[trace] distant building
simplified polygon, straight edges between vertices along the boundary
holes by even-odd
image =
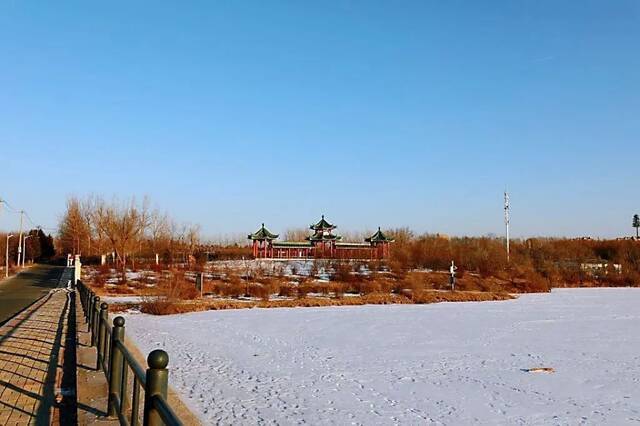
[[[390,245],[394,240],[385,235],[380,229],[374,234],[361,243],[351,242],[342,242],[342,237],[333,233],[337,227],[327,221],[323,215],[320,221],[310,226],[313,233],[304,239],[306,241],[276,241],[280,235],[271,233],[263,223],[260,229],[253,233],[248,235],[248,239],[252,241],[253,257],[260,258],[290,259],[311,258],[344,259],[376,260],[388,258],[390,253]]]

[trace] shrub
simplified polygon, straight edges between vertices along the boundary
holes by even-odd
[[[331,289],[334,294],[335,299],[342,299],[344,296],[344,285],[345,284],[336,282],[337,283],[332,283]]]
[[[263,300],[268,301],[270,296],[270,293],[268,287],[262,284],[256,283],[258,284],[249,284],[247,287],[247,292],[249,296],[259,298]]]
[[[199,292],[193,283],[186,280],[183,272],[178,272],[174,271],[169,277],[159,281],[156,289],[159,291],[160,295],[172,300],[184,300],[199,298]]]
[[[334,281],[349,282],[355,282],[360,280],[357,275],[353,273],[353,269],[348,262],[334,262],[332,266],[334,271],[333,276]]]
[[[162,297],[157,297],[153,298],[144,299],[140,306],[140,312],[155,315],[163,315],[172,314],[176,313],[175,302],[174,302]]]
[[[357,288],[359,293],[363,295],[374,293],[380,293],[381,289],[380,283],[371,281],[366,281],[364,282],[358,283]]]
[[[218,294],[224,297],[234,297],[236,298],[245,295],[246,291],[245,285],[241,282],[237,281],[239,282],[221,283],[216,286]]]
[[[308,293],[310,292],[310,290],[308,285],[304,283],[300,283],[297,287],[297,298],[300,299],[306,298]]]
[[[93,279],[92,285],[95,287],[99,288],[103,288],[105,286],[106,282],[105,278],[102,274],[98,274],[94,276]]]
[[[297,287],[289,283],[287,283],[279,286],[279,296],[286,297],[291,297],[297,294]]]

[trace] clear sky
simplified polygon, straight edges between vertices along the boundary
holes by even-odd
[[[506,186],[512,195],[512,229],[515,236],[544,235],[614,236],[631,233],[631,215],[640,211],[638,195],[640,126],[640,1],[356,1],[48,2],[0,1],[0,195],[44,226],[56,225],[67,195],[149,196],[155,204],[180,220],[200,223],[206,235],[254,231],[263,220],[276,232],[309,224],[323,213],[344,231],[408,225],[417,231],[480,235],[502,232],[502,193]],[[1,214],[0,228],[15,227],[16,216]]]

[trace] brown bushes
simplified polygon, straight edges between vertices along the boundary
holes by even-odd
[[[178,302],[179,301],[171,300],[161,297],[150,299],[148,299],[142,302],[140,306],[140,312],[155,315],[166,315],[177,314],[208,310],[207,306],[203,304]]]
[[[279,292],[278,291],[279,296],[286,297],[292,297],[296,295],[297,295],[297,287],[289,283],[285,283],[285,284],[280,285]]]
[[[381,284],[376,281],[363,281],[365,282],[360,282],[355,285],[358,293],[362,295],[366,295],[374,293],[381,293]]]
[[[363,296],[343,298],[306,298],[283,300],[239,301],[220,300],[192,302],[183,302],[171,301],[164,298],[149,299],[141,304],[141,312],[156,315],[165,315],[208,310],[237,309],[252,308],[256,307],[261,308],[325,307],[332,306],[356,306],[368,304],[419,304],[445,302],[483,301],[494,301],[512,299],[510,295],[505,293],[460,292],[424,291],[414,295],[410,298],[403,295],[398,295],[383,293],[371,293]]]
[[[348,282],[356,282],[362,279],[359,275],[354,273],[352,266],[347,262],[333,262],[332,266],[334,270],[333,278],[335,281]]]
[[[270,293],[268,285],[261,284],[257,283],[258,284],[249,284],[247,287],[247,295],[251,297],[259,298],[263,300],[268,301],[270,297]]]
[[[245,246],[232,245],[224,247],[222,246],[216,247],[213,253],[210,253],[209,258],[212,260],[238,260],[246,258],[248,259],[252,257],[252,251],[251,247]]]
[[[467,302],[472,301],[476,302],[485,301],[493,301],[513,299],[513,297],[509,293],[501,292],[485,292],[437,291],[417,291],[411,293],[411,299],[413,303],[422,304],[444,302]]]
[[[623,265],[623,276],[628,270],[640,274],[640,242],[633,241],[534,238],[526,240],[511,240],[511,261],[507,263],[503,238],[446,238],[436,235],[425,235],[416,237],[405,228],[391,232],[396,238],[389,265],[398,280],[404,280],[407,271],[417,268],[428,268],[441,271],[446,270],[452,259],[458,266],[458,279],[464,278],[471,272],[483,278],[498,277],[512,268],[529,271],[527,277],[507,277],[516,291],[543,291],[550,285],[579,285],[585,281],[597,279],[604,285],[620,285],[619,272],[610,273],[592,274],[580,270],[581,263],[593,260],[611,264],[615,263]]]
[[[240,282],[230,282],[228,283],[222,282],[213,285],[213,293],[225,297],[240,297],[245,295],[246,291],[246,287],[244,283]]]
[[[92,282],[93,286],[97,287],[98,288],[102,288],[105,286],[106,282],[106,281],[105,277],[101,274],[98,274],[94,276]]]

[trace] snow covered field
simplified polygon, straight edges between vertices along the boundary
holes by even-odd
[[[170,381],[205,424],[289,424],[305,422],[311,424],[422,424],[431,422],[445,424],[627,424],[640,422],[640,289],[573,289],[544,294],[523,295],[518,300],[499,302],[276,309],[214,311],[159,317],[136,314],[127,316],[127,332],[145,352],[160,347],[170,352]],[[531,373],[522,370],[535,367],[553,367],[556,373]]]

